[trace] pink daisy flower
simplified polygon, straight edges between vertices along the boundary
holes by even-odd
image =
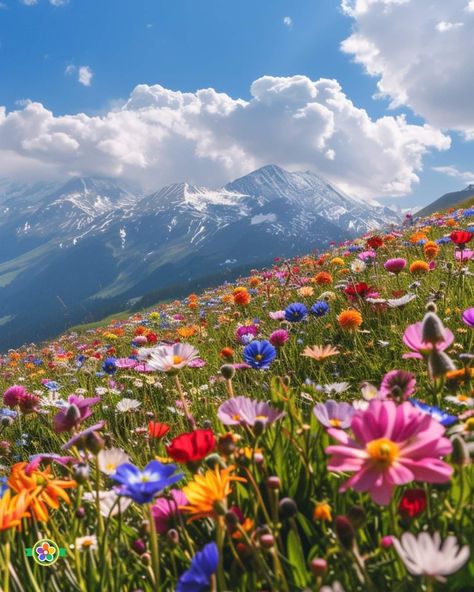
[[[422,481],[430,483],[441,483],[449,481],[453,471],[452,467],[440,459],[452,451],[452,443],[444,435],[445,429],[441,424],[412,406],[408,401],[398,406],[392,401],[373,400],[366,411],[359,411],[352,417],[351,430],[354,437],[339,429],[329,429],[327,433],[340,444],[328,446],[325,453],[333,455],[328,464],[328,470],[336,472],[352,472],[356,473],[341,486],[340,491],[345,491],[350,488],[360,492],[368,492],[377,504],[388,505],[395,487],[415,481]]]

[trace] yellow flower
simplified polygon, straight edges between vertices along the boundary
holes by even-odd
[[[331,345],[322,346],[316,345],[311,346],[307,346],[304,350],[301,356],[308,357],[317,361],[320,361],[332,356],[338,355],[340,352],[335,348]]]
[[[188,505],[179,508],[191,515],[190,520],[198,519],[208,517],[214,518],[225,510],[227,497],[232,492],[231,485],[232,481],[246,482],[246,479],[230,475],[236,467],[232,466],[225,469],[221,469],[217,466],[213,469],[208,470],[204,475],[196,474],[193,480],[186,486],[182,490],[188,501]]]
[[[334,257],[330,262],[331,264],[340,266],[344,266],[345,263],[343,259],[339,257]]]
[[[297,290],[298,295],[302,297],[309,297],[313,296],[314,292],[314,288],[310,286],[303,286]]]

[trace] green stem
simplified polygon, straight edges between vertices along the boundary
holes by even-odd
[[[148,518],[150,530],[150,541],[151,551],[152,565],[154,577],[154,584],[156,590],[160,590],[161,577],[160,574],[160,561],[158,541],[158,537],[155,524],[154,518],[152,512],[152,503],[147,505],[148,514]]]

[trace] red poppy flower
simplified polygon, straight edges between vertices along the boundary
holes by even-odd
[[[426,492],[422,489],[409,489],[404,492],[398,507],[399,513],[406,518],[413,518],[417,517],[423,513],[426,507],[427,503]]]
[[[378,236],[374,236],[367,239],[366,243],[367,247],[368,247],[375,250],[383,245],[383,239]]]
[[[360,283],[352,284],[348,285],[344,290],[344,292],[348,297],[351,300],[358,296],[363,298],[375,290],[364,282],[358,282]]]
[[[185,433],[173,439],[170,445],[166,447],[167,453],[174,461],[182,463],[194,462],[201,460],[214,450],[216,443],[214,435],[211,430],[198,429],[189,433]]]
[[[152,332],[150,332],[146,334],[147,342],[151,344],[156,344],[158,339],[156,333]]]
[[[452,242],[459,246],[463,246],[462,247],[470,241],[474,235],[470,232],[466,231],[455,231],[450,234],[450,238]]]
[[[158,422],[150,421],[148,424],[148,431],[149,435],[153,438],[160,439],[166,435],[170,429],[170,426],[166,424]]]

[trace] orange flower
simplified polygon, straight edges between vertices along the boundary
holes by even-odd
[[[425,233],[421,231],[418,231],[409,237],[409,239],[412,244],[416,244],[417,243],[421,240],[428,240],[428,239]]]
[[[180,337],[184,338],[188,338],[194,336],[196,333],[198,329],[196,326],[191,325],[186,327],[181,327],[177,329],[177,333]]]
[[[191,520],[209,517],[216,518],[221,512],[225,513],[227,497],[232,491],[231,486],[232,481],[246,482],[245,479],[231,475],[236,466],[231,466],[225,469],[221,469],[217,466],[213,469],[208,470],[203,474],[196,474],[193,480],[185,486],[182,490],[188,501],[188,505],[179,507],[184,511],[191,514]]]
[[[343,259],[339,257],[335,257],[329,262],[333,265],[342,266],[344,266],[345,263]]]
[[[233,359],[234,355],[234,351],[232,348],[228,347],[224,347],[220,352],[220,356],[223,358],[228,359]]]
[[[160,439],[166,435],[170,429],[170,426],[166,424],[158,422],[150,421],[148,424],[148,430],[149,436],[153,438]]]
[[[236,288],[233,293],[233,297],[234,301],[235,304],[243,306],[248,305],[251,299],[250,295],[247,290],[246,288]]]
[[[424,273],[429,271],[429,264],[422,260],[417,260],[410,264],[409,271],[414,274],[419,273]]]
[[[332,284],[333,280],[332,276],[330,273],[326,272],[320,272],[315,276],[315,280],[318,285],[327,285]]]
[[[357,328],[362,324],[363,320],[361,313],[356,310],[350,309],[342,311],[337,318],[339,324],[342,329],[347,330],[353,330]]]
[[[313,288],[310,286],[303,286],[297,290],[298,295],[304,298],[313,296],[314,292],[314,288]]]
[[[37,520],[42,521],[47,521],[49,517],[48,507],[55,509],[59,508],[59,498],[63,499],[67,504],[71,503],[69,497],[64,490],[68,488],[72,488],[76,486],[75,480],[60,480],[55,478],[51,473],[51,467],[48,467],[44,470],[34,470],[30,474],[26,474],[25,469],[28,463],[24,462],[13,464],[8,482],[9,487],[17,493],[25,492],[29,494],[30,498],[30,505]]]
[[[308,345],[300,356],[308,357],[317,361],[320,361],[332,356],[338,355],[340,352],[335,348],[331,345],[323,346],[316,345],[309,347]]]
[[[1,499],[0,497],[0,531],[15,527],[20,527],[22,518],[29,517],[29,513],[27,511],[30,500],[27,492],[23,491],[18,495],[11,497],[11,492],[8,488]]]
[[[313,512],[313,517],[315,520],[326,521],[331,521],[332,519],[331,509],[330,505],[324,502],[320,502],[315,505]]]
[[[457,224],[456,220],[455,220],[451,218],[447,220],[446,223],[447,226],[452,227],[456,226]]]
[[[440,248],[438,244],[433,241],[429,241],[424,244],[423,249],[425,256],[428,260],[432,260],[433,259],[438,255]]]
[[[261,279],[260,278],[256,276],[252,276],[249,280],[249,285],[252,287],[256,287],[261,283]]]

